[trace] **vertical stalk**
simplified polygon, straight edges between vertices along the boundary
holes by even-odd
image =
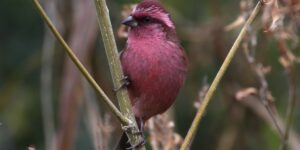
[[[106,2],[105,0],[95,0],[95,3],[97,11],[98,16],[98,20],[105,49],[108,60],[112,78],[114,86],[116,89],[122,86],[122,82],[121,82],[124,77],[118,52],[115,40],[109,15],[109,11],[107,7]],[[134,126],[134,130],[138,131],[138,130],[134,115],[131,108],[131,105],[127,89],[123,88],[121,88],[121,89],[116,92],[118,93],[116,93],[120,109],[123,115],[130,120],[131,120],[130,126]],[[131,134],[130,132],[126,132],[130,140],[130,143],[133,145],[139,144],[140,140],[138,135]]]

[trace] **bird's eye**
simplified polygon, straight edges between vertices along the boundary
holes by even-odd
[[[143,18],[143,22],[147,23],[151,21],[153,19],[151,17],[147,16]]]

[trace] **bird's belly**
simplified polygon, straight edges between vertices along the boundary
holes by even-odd
[[[154,45],[146,45],[144,42],[144,47],[147,47],[147,49],[136,47],[131,47],[124,51],[121,56],[122,65],[124,74],[128,76],[130,81],[130,84],[128,88],[134,113],[136,117],[146,120],[155,115],[163,112],[169,108],[175,100],[184,81],[186,72],[186,63],[183,58],[184,56],[183,52],[172,44]]]
[[[131,75],[132,82],[132,86],[129,87],[129,91],[133,107],[133,110],[136,116],[137,117],[142,118],[146,120],[152,116],[163,112],[169,108],[175,100],[183,81],[183,79],[180,74],[178,70],[177,70],[171,66],[165,66],[165,64],[160,64],[160,65],[149,67],[150,68],[145,67],[138,71],[139,72],[135,77],[135,73]]]

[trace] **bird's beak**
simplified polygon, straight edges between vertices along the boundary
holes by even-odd
[[[138,26],[138,22],[131,16],[128,17],[122,21],[122,24],[132,27],[137,27]]]

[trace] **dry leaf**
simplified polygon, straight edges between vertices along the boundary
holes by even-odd
[[[236,20],[226,26],[225,26],[224,30],[226,31],[230,31],[243,25],[245,22],[246,21],[244,17],[243,16],[239,16]]]
[[[29,150],[35,150],[37,149],[33,146],[30,146],[26,149]]]
[[[244,89],[240,90],[235,94],[235,98],[238,100],[241,100],[251,95],[257,94],[257,89],[253,87],[251,87]]]

